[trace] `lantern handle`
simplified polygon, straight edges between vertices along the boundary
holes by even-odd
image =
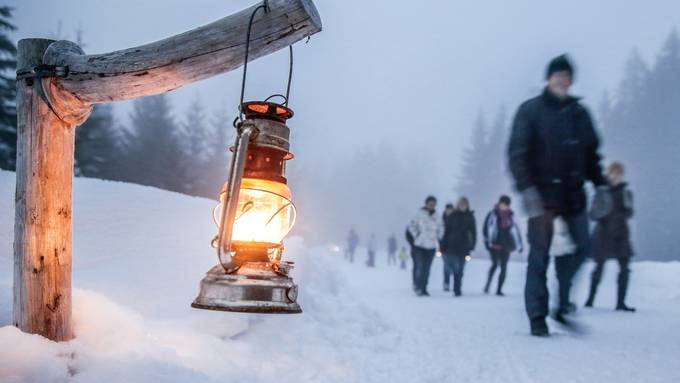
[[[226,194],[221,204],[220,225],[219,224],[217,247],[218,258],[222,266],[227,273],[231,273],[237,270],[239,266],[235,263],[231,253],[231,246],[234,222],[237,208],[240,189],[243,177],[245,161],[250,139],[256,132],[256,128],[249,124],[246,126],[242,126],[235,140],[235,148],[231,163]]]
[[[241,107],[244,102],[245,91],[247,72],[249,53],[250,38],[254,19],[255,16],[260,9],[263,9],[265,13],[269,13],[270,9],[268,4],[268,0],[264,0],[262,4],[254,9],[250,17],[247,30],[245,48],[245,55],[243,67],[243,72],[240,97],[239,110],[239,115],[238,117],[239,121],[243,122],[243,112]],[[275,96],[279,96],[284,98],[283,106],[288,108],[288,103],[291,85],[293,70],[293,50],[292,45],[289,45],[289,66],[288,81],[285,96],[278,94],[273,95],[267,98],[265,101]]]

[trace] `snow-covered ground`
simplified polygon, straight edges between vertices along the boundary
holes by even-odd
[[[0,383],[29,382],[369,382],[680,382],[680,263],[634,262],[629,303],[639,308],[635,315],[613,312],[616,266],[609,265],[595,309],[579,309],[578,318],[588,332],[576,336],[553,326],[556,335],[547,339],[530,338],[522,300],[524,263],[511,262],[505,298],[480,294],[488,262],[475,259],[467,265],[462,299],[441,292],[441,260],[435,260],[430,287],[432,298],[416,298],[410,290],[409,272],[386,266],[384,254],[379,254],[378,269],[364,268],[361,253],[356,264],[348,264],[331,248],[307,248],[299,237],[288,240],[287,257],[296,261],[295,279],[301,286],[302,315],[259,316],[202,311],[189,308],[204,272],[217,261],[208,243],[215,230],[208,216],[214,202],[139,186],[78,178],[74,184],[74,303],[75,341],[57,344],[35,335],[24,334],[10,326],[11,306],[14,174],[0,171]],[[582,275],[574,299],[582,303],[586,280]]]

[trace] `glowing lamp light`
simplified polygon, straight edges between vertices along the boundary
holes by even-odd
[[[285,175],[285,162],[293,158],[289,150],[289,129],[285,123],[294,113],[283,105],[264,101],[242,103],[241,110],[245,115],[245,119],[235,124],[238,133],[234,146],[229,177],[220,196],[220,205],[212,212],[220,232],[212,242],[218,253],[220,264],[212,268],[201,281],[199,294],[191,306],[195,308],[227,311],[261,313],[300,313],[301,309],[297,302],[297,286],[288,275],[294,263],[282,260],[283,241],[295,223],[296,211]]]

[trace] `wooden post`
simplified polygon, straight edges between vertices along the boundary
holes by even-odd
[[[23,331],[40,334],[50,339],[61,341],[72,339],[71,318],[71,241],[72,235],[71,212],[74,145],[74,125],[60,120],[52,111],[43,99],[40,79],[29,78],[17,81],[18,141],[17,145],[15,230],[14,253],[14,324]],[[43,54],[53,41],[45,39],[25,39],[18,42],[18,68],[31,68],[42,63]]]
[[[18,67],[20,71],[29,70],[39,65],[57,66],[62,77],[24,78],[17,82],[18,143],[17,147],[14,264],[14,324],[23,331],[42,335],[53,340],[60,341],[72,339],[71,316],[72,187],[75,127],[86,120],[94,104],[128,99],[161,93],[206,78],[235,69],[243,64],[246,31],[250,16],[257,5],[202,27],[147,45],[99,55],[86,55],[74,42],[39,39],[23,39],[18,43]],[[321,21],[312,0],[269,0],[269,13],[261,12],[254,18],[249,57],[254,59],[274,52],[321,30]]]

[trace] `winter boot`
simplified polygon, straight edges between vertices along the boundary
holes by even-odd
[[[443,286],[443,291],[445,292],[449,292],[450,290],[450,285],[448,283],[444,283]]]
[[[627,306],[625,303],[619,303],[616,308],[616,311],[632,312],[636,312],[636,308]]]
[[[549,330],[544,317],[530,318],[531,335],[539,337],[547,337],[550,335]]]

